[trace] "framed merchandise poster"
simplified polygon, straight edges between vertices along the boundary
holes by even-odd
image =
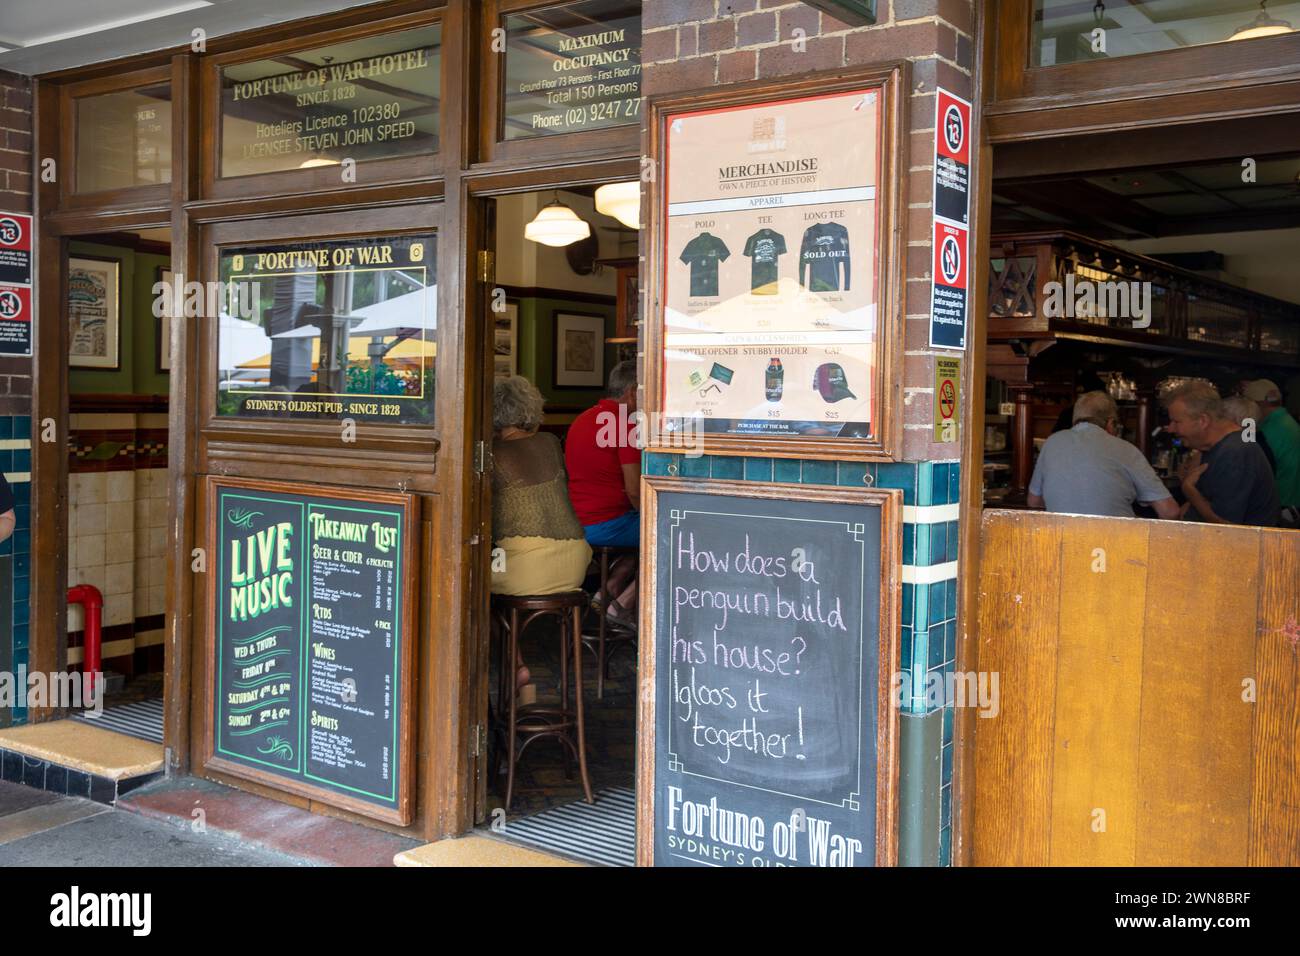
[[[69,366],[97,369],[117,369],[119,365],[120,309],[120,264],[117,260],[69,257],[67,274],[67,301],[69,332]]]
[[[894,130],[892,82],[886,78],[830,91],[814,86],[806,94],[676,112],[662,109],[659,130],[666,182],[661,231],[663,332],[660,398],[665,430],[702,430],[707,443],[738,454],[813,447],[828,440],[846,443],[851,453],[881,454],[893,429],[892,409],[885,407],[883,381],[893,354],[897,257],[884,248],[895,206],[893,180]]]

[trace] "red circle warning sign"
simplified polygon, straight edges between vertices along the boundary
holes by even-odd
[[[940,405],[940,412],[943,419],[952,419],[956,406],[956,389],[955,382],[951,379],[944,379],[941,384],[939,397]]]

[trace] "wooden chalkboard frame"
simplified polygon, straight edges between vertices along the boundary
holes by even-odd
[[[405,567],[399,583],[402,621],[397,635],[400,641],[396,680],[399,687],[397,777],[397,806],[391,809],[300,780],[264,771],[215,755],[216,724],[212,718],[215,695],[217,614],[219,610],[216,592],[217,575],[212,567],[206,575],[207,615],[208,632],[204,642],[206,670],[203,691],[203,767],[288,792],[361,815],[406,827],[412,822],[413,766],[413,682],[415,589],[410,582],[419,581],[419,569],[413,564],[416,554],[413,539],[417,533],[414,495],[305,483],[283,482],[208,475],[206,482],[208,555],[218,554],[218,492],[227,489],[334,498],[346,501],[383,504],[402,508],[405,533],[400,555]]]
[[[636,865],[654,866],[654,829],[656,698],[658,559],[656,540],[659,494],[665,492],[736,496],[746,498],[853,504],[881,509],[881,549],[877,683],[876,866],[897,866],[898,842],[899,709],[892,704],[891,678],[899,668],[898,642],[902,581],[901,564],[902,490],[715,480],[696,480],[646,476],[642,480],[640,633],[636,786]]]

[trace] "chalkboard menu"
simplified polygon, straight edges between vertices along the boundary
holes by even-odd
[[[210,766],[393,822],[409,823],[410,643],[407,639],[410,496],[378,493],[320,494],[292,484],[209,478],[209,498],[213,567],[208,568],[213,624],[208,660],[211,705]]]
[[[873,866],[893,863],[897,714],[887,693],[896,658],[898,492],[648,480],[652,499],[646,514],[654,529],[653,586],[653,660],[653,712],[641,715],[654,729],[652,816],[643,815],[642,861],[664,866]]]
[[[505,16],[505,82],[502,138],[506,140],[638,124],[640,120],[641,26],[641,3],[626,0],[583,0],[565,4]]]

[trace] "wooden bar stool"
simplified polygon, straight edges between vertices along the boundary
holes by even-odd
[[[595,652],[597,660],[597,699],[603,699],[603,687],[607,675],[608,661],[613,652],[621,646],[631,645],[634,649],[638,643],[638,632],[615,625],[611,627],[603,607],[593,607],[593,612],[597,620],[594,627],[590,625],[583,630],[582,644]],[[620,557],[639,555],[639,549],[634,547],[614,546],[592,546],[593,556],[599,567],[599,593],[610,599],[607,589],[610,565]]]
[[[586,762],[581,659],[581,620],[588,603],[585,591],[576,590],[552,594],[524,596],[492,595],[492,607],[500,625],[501,662],[497,697],[505,723],[503,744],[507,759],[507,780],[504,806],[507,812],[512,802],[515,767],[527,746],[536,740],[549,737],[560,740],[564,749],[565,775],[571,776],[570,753],[576,756],[587,803],[594,803]],[[560,641],[560,694],[558,706],[540,705],[518,706],[515,678],[519,639],[530,624],[549,615],[558,620]],[[572,656],[575,705],[569,706],[569,660]]]

